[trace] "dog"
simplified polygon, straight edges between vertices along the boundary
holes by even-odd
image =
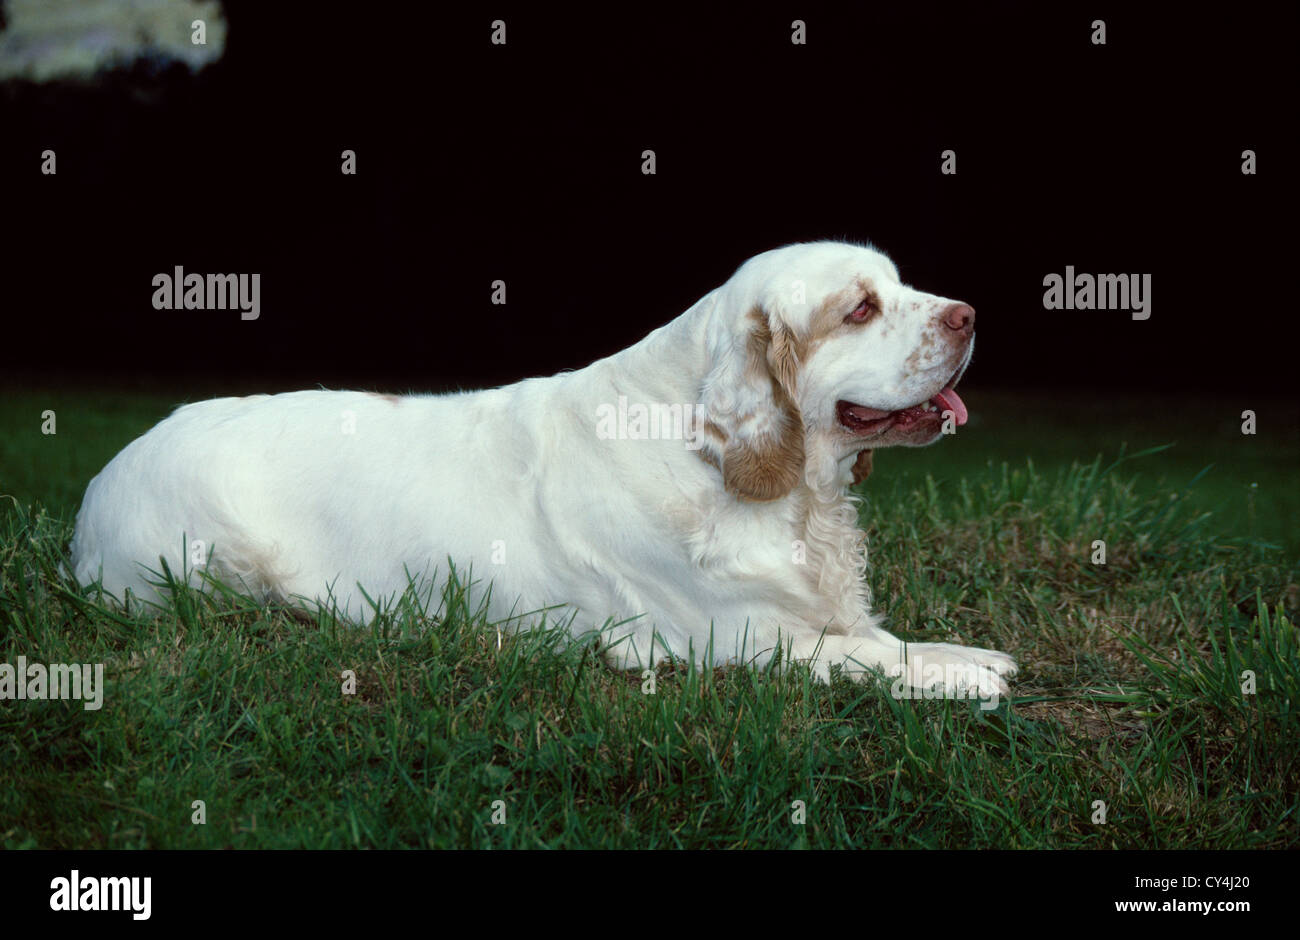
[[[257,598],[314,610],[326,605],[350,621],[365,622],[406,590],[439,591],[454,571],[470,574],[470,597],[501,630],[559,624],[573,636],[594,631],[604,659],[617,669],[649,668],[669,657],[695,657],[699,667],[728,663],[807,662],[821,680],[835,667],[855,679],[883,671],[914,687],[1004,695],[1017,665],[1005,652],[941,643],[906,643],[885,630],[869,596],[858,500],[848,489],[867,475],[875,449],[930,445],[969,417],[956,388],[973,354],[975,311],[967,304],[912,289],[885,254],[869,246],[822,241],[790,245],[749,258],[725,283],[634,345],[583,369],[488,390],[442,395],[395,395],[321,390],[211,400],[183,406],[117,455],[87,487],[71,547],[74,574],[82,584],[97,582],[115,600],[163,601],[155,574],[161,566],[201,587],[205,570]],[[643,418],[652,413],[669,417],[653,430]]]

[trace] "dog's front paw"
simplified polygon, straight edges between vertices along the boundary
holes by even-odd
[[[1018,670],[1015,661],[1007,654],[992,650],[939,643],[923,643],[903,645],[903,661],[891,665],[886,671],[891,678],[901,678],[910,688],[943,692],[944,696],[964,697],[974,693],[982,698],[1010,695],[1009,686],[1003,677],[1012,675]]]

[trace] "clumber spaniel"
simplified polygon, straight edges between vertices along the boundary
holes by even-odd
[[[128,588],[143,600],[160,600],[147,569],[183,572],[196,585],[202,567],[258,597],[311,607],[333,604],[347,618],[361,623],[409,587],[436,593],[452,564],[493,621],[510,630],[559,621],[574,635],[598,629],[603,656],[618,668],[645,668],[673,654],[713,662],[766,662],[779,647],[824,678],[833,664],[858,677],[877,667],[912,687],[997,696],[1016,665],[1005,653],[941,643],[905,643],[882,628],[870,605],[857,500],[846,488],[867,473],[874,448],[929,445],[968,416],[955,387],[972,357],[975,313],[968,305],[911,289],[886,256],[870,247],[819,241],[758,254],[680,316],[631,347],[582,369],[490,390],[435,396],[398,396],[326,390],[211,400],[183,406],[117,455],[88,486],[71,547],[75,575],[121,599]]]

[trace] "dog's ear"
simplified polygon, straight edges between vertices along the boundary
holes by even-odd
[[[861,483],[869,477],[873,468],[873,452],[870,448],[858,452],[855,462],[852,468],[853,480],[854,485]]]
[[[721,468],[725,489],[742,500],[772,501],[789,494],[804,474],[804,426],[794,398],[800,366],[797,345],[790,330],[759,307],[750,308],[743,316],[731,320],[719,305],[709,329],[710,368],[705,379],[702,398],[710,421],[721,434]]]

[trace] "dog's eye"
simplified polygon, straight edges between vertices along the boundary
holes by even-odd
[[[875,310],[870,298],[866,298],[850,313],[845,317],[845,321],[861,323],[868,319]]]

